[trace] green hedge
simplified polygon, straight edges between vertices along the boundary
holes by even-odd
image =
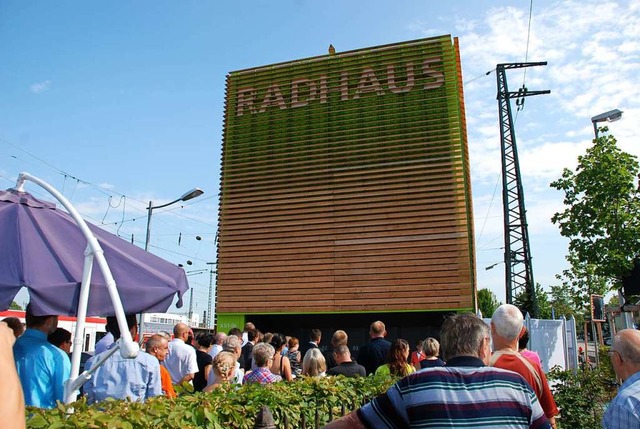
[[[290,383],[277,383],[266,385],[225,386],[213,392],[207,393],[184,394],[175,399],[154,398],[144,403],[137,403],[126,401],[105,401],[99,404],[89,405],[82,399],[68,406],[61,404],[55,409],[45,410],[27,407],[27,427],[41,429],[76,428],[103,429],[170,428],[208,428],[215,429],[238,428],[253,428],[256,417],[263,405],[269,406],[278,428],[284,428],[285,418],[291,427],[301,427],[300,423],[304,418],[309,428],[316,427],[316,419],[320,426],[329,422],[330,415],[337,416],[357,408],[363,403],[385,391],[395,380],[383,377],[349,378],[339,377],[303,378]],[[67,414],[68,408],[74,408],[73,414]]]
[[[554,398],[560,411],[559,428],[601,429],[600,423],[608,402],[617,394],[616,377],[607,353],[608,347],[600,347],[599,356],[600,363],[598,367],[593,369],[586,368],[575,371],[564,371],[554,368],[547,376],[552,386]]]

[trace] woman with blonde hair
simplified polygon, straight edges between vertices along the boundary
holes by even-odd
[[[403,377],[416,371],[413,365],[409,364],[408,360],[410,349],[408,342],[403,339],[397,339],[392,344],[387,356],[387,363],[377,368],[375,372],[376,375],[382,374],[383,375],[394,375]]]
[[[425,360],[420,361],[421,369],[426,368],[440,366],[445,366],[445,362],[438,358],[440,346],[438,341],[430,336],[429,338],[425,339],[423,343],[423,351],[425,355]]]
[[[231,384],[236,368],[236,357],[233,353],[225,351],[221,351],[213,358],[212,371],[211,371],[213,375],[211,383],[202,391],[208,392],[224,384]]]
[[[319,377],[324,377],[326,374],[326,362],[325,358],[322,353],[318,348],[310,348],[305,354],[302,365],[302,376]]]

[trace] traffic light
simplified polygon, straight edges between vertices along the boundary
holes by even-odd
[[[603,296],[599,295],[594,295],[592,294],[590,298],[591,302],[591,320],[598,322],[605,322],[604,300]]]

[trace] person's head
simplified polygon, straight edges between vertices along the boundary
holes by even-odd
[[[321,351],[317,348],[310,348],[305,354],[303,358],[302,367],[302,374],[306,376],[319,376],[326,371],[326,361]]]
[[[351,355],[348,346],[344,345],[340,345],[333,350],[333,355],[335,360],[338,365],[344,362],[351,362]]]
[[[218,332],[220,333],[216,333],[215,338],[214,340],[216,345],[220,345],[221,346],[227,335],[223,332]]]
[[[254,329],[250,329],[246,331],[248,341],[255,342],[257,335],[257,331]]]
[[[107,325],[114,338],[114,341],[117,341],[121,336],[121,332],[117,320],[115,316],[107,316]],[[137,330],[137,320],[135,314],[130,314],[125,316],[126,320],[127,326],[132,337],[135,337]]]
[[[270,343],[272,338],[273,338],[273,333],[269,332],[268,332],[263,335],[262,340],[261,342],[268,343]]]
[[[320,343],[322,335],[322,333],[320,329],[312,329],[310,333],[310,341],[315,343],[318,344]]]
[[[342,330],[338,330],[334,332],[334,333],[331,340],[331,344],[334,349],[339,346],[342,345],[347,345],[348,341],[348,336],[346,332]]]
[[[490,344],[489,328],[485,322],[472,313],[450,315],[444,322],[441,328],[441,350],[443,358],[447,361],[459,356],[467,356],[478,357],[487,365],[491,355]]]
[[[423,350],[423,340],[418,340],[416,343],[416,350],[420,352],[424,351]]]
[[[385,336],[386,336],[386,328],[384,323],[380,321],[374,321],[370,326],[369,335],[370,333],[370,338],[381,338]]]
[[[524,328],[518,342],[518,346],[519,350],[523,350],[527,348],[529,340],[529,336],[528,332],[526,328]]]
[[[296,350],[299,346],[299,342],[298,338],[294,337],[291,337],[288,339],[287,346],[290,351],[292,350]]]
[[[266,367],[270,366],[272,360],[274,356],[276,351],[272,345],[264,343],[257,343],[253,348],[252,352],[254,364],[259,368]]]
[[[48,315],[38,316],[34,315],[33,310],[31,303],[29,303],[26,308],[25,315],[26,327],[30,329],[34,329],[39,330],[44,333],[48,335],[52,333],[56,330],[58,323],[58,315]]]
[[[187,324],[180,322],[175,325],[173,329],[173,334],[175,339],[180,339],[186,343],[188,343],[189,334],[190,332],[190,328]]]
[[[246,322],[244,326],[244,332],[248,332],[250,330],[254,330],[256,329],[255,325],[251,322]]]
[[[495,311],[491,320],[491,331],[495,349],[501,349],[507,347],[516,348],[517,344],[523,329],[523,317],[521,311],[515,306],[511,304],[501,304]]]
[[[209,351],[213,345],[214,337],[212,334],[204,332],[206,333],[203,333],[199,334],[196,340],[200,349],[204,350],[205,351]]]
[[[274,333],[270,343],[272,345],[276,352],[280,352],[284,347],[286,344],[286,337],[282,334],[278,333]]]
[[[223,342],[222,346],[222,350],[235,354],[237,358],[241,356],[241,348],[242,342],[237,336],[233,335],[228,335]]]
[[[426,357],[437,357],[440,352],[440,344],[435,338],[429,337],[422,342],[422,349]]]
[[[232,327],[228,332],[228,336],[230,336],[232,335],[237,337],[241,339],[242,341],[242,332],[239,328],[235,327]]]
[[[395,339],[392,343],[387,355],[387,361],[391,374],[395,375],[404,376],[408,375],[407,359],[409,355],[410,349],[408,342],[403,339]]]
[[[195,337],[192,329],[189,327],[186,340],[185,341],[186,344],[194,345],[194,341]]]
[[[2,320],[2,321],[6,323],[8,327],[12,329],[15,337],[16,338],[20,337],[24,331],[24,327],[22,323],[19,318],[15,317],[7,317]]]
[[[172,337],[171,333],[170,333],[166,331],[161,331],[157,333],[162,336],[168,340],[169,341],[171,341]]]
[[[224,383],[229,382],[233,375],[235,371],[236,359],[235,354],[229,352],[223,351],[215,355],[213,360],[212,367],[214,372],[220,380]]]
[[[71,347],[72,343],[71,339],[72,335],[70,331],[58,327],[52,333],[47,336],[47,341],[52,344],[59,348],[67,353],[71,353]]]
[[[615,335],[611,349],[609,352],[613,368],[617,376],[624,381],[634,374],[640,371],[640,331],[633,329],[622,329]]]
[[[147,340],[146,345],[146,352],[155,357],[161,362],[165,360],[169,353],[169,347],[167,338],[165,336],[158,334],[154,334]]]

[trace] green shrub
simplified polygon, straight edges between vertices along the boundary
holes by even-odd
[[[290,427],[301,427],[300,422],[306,421],[306,427],[316,427],[316,421],[321,426],[339,415],[350,412],[387,389],[395,380],[383,377],[349,378],[339,377],[303,378],[290,383],[277,383],[266,385],[225,386],[210,393],[184,394],[175,399],[168,399],[164,397],[154,398],[144,403],[111,400],[88,406],[83,399],[67,406],[60,403],[56,409],[46,410],[28,407],[27,427],[37,429],[87,428],[92,429],[183,428],[209,428],[213,429],[240,428],[253,428],[257,414],[263,405],[269,406],[278,427],[285,427],[285,418]],[[69,408],[75,409],[71,415],[67,412]]]
[[[554,368],[547,376],[551,384],[555,400],[560,411],[559,428],[572,428],[597,429],[601,428],[601,420],[607,404],[616,394],[617,390],[615,374],[605,349],[601,349],[599,354],[600,362],[599,366],[594,369],[585,368],[575,371],[564,371]]]

